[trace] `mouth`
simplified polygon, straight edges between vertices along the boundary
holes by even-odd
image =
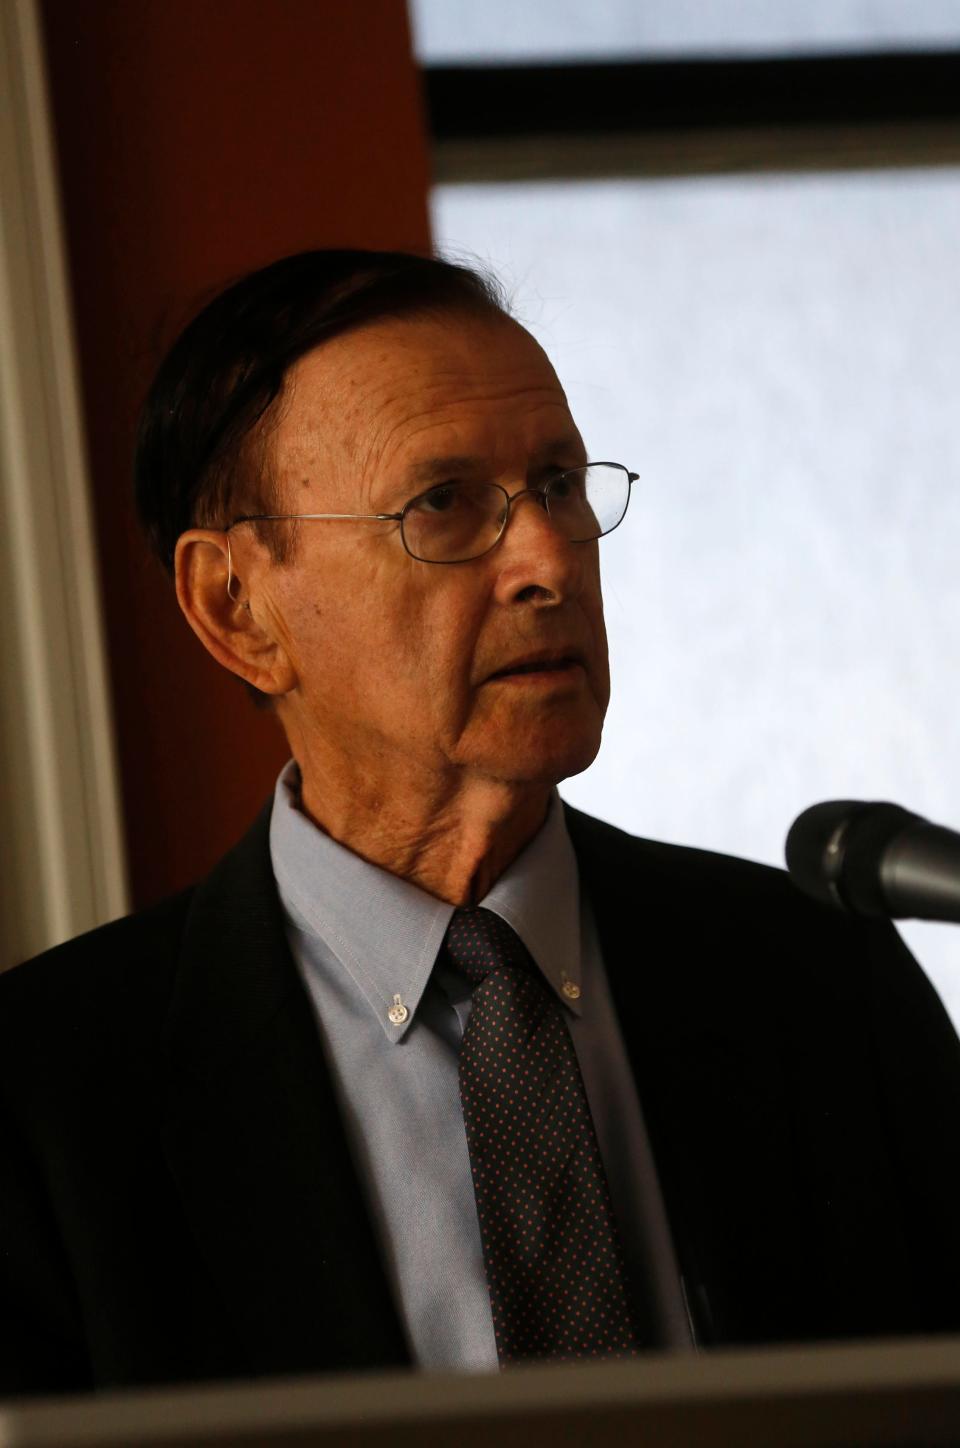
[[[523,658],[513,662],[489,676],[490,680],[570,674],[574,670],[582,670],[586,667],[582,656],[576,653],[561,654],[556,652],[551,652]]]

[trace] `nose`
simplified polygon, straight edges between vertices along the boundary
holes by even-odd
[[[583,588],[587,568],[596,558],[596,542],[574,544],[562,534],[549,518],[545,494],[538,488],[524,488],[510,495],[507,504],[507,520],[497,547],[490,556],[498,562],[496,593],[499,603],[528,602],[541,607],[555,606],[578,596]],[[521,501],[533,506],[516,507]]]
[[[521,489],[508,496],[506,511],[507,516],[504,528],[504,532],[509,527],[512,520],[514,507],[519,501],[529,498],[535,501],[549,517],[546,494],[543,489],[529,487]]]

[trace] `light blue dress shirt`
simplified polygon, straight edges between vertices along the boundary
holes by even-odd
[[[434,966],[454,907],[357,856],[318,829],[298,808],[299,774],[292,760],[277,781],[270,830],[272,864],[287,922],[288,940],[315,1009],[323,1048],[335,1082],[349,1140],[413,1359],[421,1367],[435,1369],[494,1369],[498,1364],[458,1083],[458,1051],[471,1006],[470,986],[457,973]],[[596,1129],[630,1273],[652,1298],[663,1347],[690,1347],[691,1331],[649,1143],[608,988],[593,919],[579,888],[577,864],[557,795],[541,830],[480,903],[515,929],[564,1007]]]

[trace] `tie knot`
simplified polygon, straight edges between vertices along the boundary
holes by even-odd
[[[533,960],[517,933],[505,922],[491,911],[481,908],[463,908],[455,911],[447,931],[444,944],[451,962],[474,984],[478,984],[494,971],[503,968],[512,968],[529,974],[536,969]]]

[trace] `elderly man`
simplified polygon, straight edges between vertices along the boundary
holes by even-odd
[[[145,413],[138,459],[139,510],[189,623],[211,654],[275,710],[293,755],[263,816],[208,880],[187,894],[51,952],[1,980],[0,1383],[7,1393],[393,1365],[488,1368],[523,1360],[618,1356],[659,1348],[949,1330],[960,1328],[960,1245],[954,1213],[960,1182],[960,1046],[934,994],[890,927],[853,924],[798,896],[780,871],[630,837],[562,806],[555,785],[594,759],[609,694],[597,541],[623,520],[635,474],[588,456],[548,359],[481,277],[438,260],[371,252],[317,252],[283,260],[228,289],[191,324],[162,367]]]

